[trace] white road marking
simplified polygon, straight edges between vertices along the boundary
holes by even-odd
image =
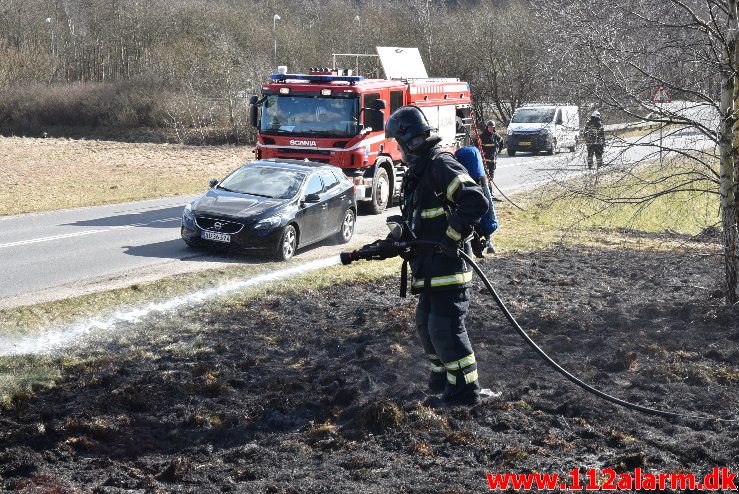
[[[148,222],[114,226],[105,229],[95,230],[89,230],[78,232],[58,235],[5,243],[0,244],[0,249],[5,248],[37,243],[59,240],[94,234],[102,233],[117,229],[121,229],[137,227],[142,227],[157,223],[162,223],[174,221],[178,221],[181,217],[177,216],[177,217],[155,220]]]
[[[79,232],[66,234],[19,241],[0,244],[0,248],[4,248],[36,243],[44,242],[63,239],[99,233],[104,232],[109,230],[90,230]]]

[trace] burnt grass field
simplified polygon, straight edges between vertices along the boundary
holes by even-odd
[[[629,411],[585,393],[556,374],[513,332],[476,279],[468,323],[484,386],[504,393],[476,407],[436,411],[422,406],[427,368],[412,325],[415,298],[398,298],[398,279],[394,277],[369,284],[340,284],[321,292],[265,293],[254,299],[196,308],[171,318],[131,328],[113,341],[81,350],[57,387],[17,400],[12,409],[0,411],[0,491],[29,493],[210,492],[277,493],[365,492],[463,493],[488,491],[485,473],[514,472],[566,473],[575,468],[612,468],[621,473],[639,467],[647,471],[708,473],[713,466],[736,468],[739,463],[739,425],[707,419],[667,419]],[[717,288],[722,286],[722,257],[712,241],[674,252],[586,248],[564,248],[524,255],[511,254],[487,260],[483,266],[514,314],[540,345],[568,370],[603,390],[639,404],[688,413],[739,418],[739,306],[726,307]]]

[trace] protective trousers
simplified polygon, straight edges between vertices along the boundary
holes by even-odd
[[[465,288],[434,291],[426,290],[420,294],[416,312],[416,328],[423,347],[431,363],[431,374],[430,385],[432,389],[445,381],[445,386],[442,399],[451,400],[472,395],[478,395],[480,391],[476,360],[464,323],[469,304],[469,290]]]
[[[593,168],[593,155],[595,155],[597,168],[603,167],[603,144],[587,144],[587,156],[588,168]]]
[[[484,160],[489,175],[491,179],[494,179],[495,171],[497,166],[496,162],[497,158],[494,154],[491,158],[486,157]]]

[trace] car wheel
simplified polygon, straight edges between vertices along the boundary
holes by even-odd
[[[508,149],[507,152],[508,155],[511,156],[515,156],[516,154],[516,150],[510,149]]]
[[[356,214],[352,208],[348,208],[343,216],[343,220],[338,233],[337,232],[336,239],[337,241],[342,244],[348,243],[351,239],[353,235],[355,227],[356,221]]]
[[[372,197],[370,207],[370,212],[373,214],[379,214],[383,212],[387,206],[390,196],[390,184],[387,173],[384,168],[379,167],[373,181]]]
[[[298,235],[294,225],[287,225],[284,229],[277,247],[277,259],[281,261],[288,261],[293,257],[297,248]]]

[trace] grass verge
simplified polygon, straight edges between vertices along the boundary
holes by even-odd
[[[629,170],[606,170],[569,181],[566,186],[554,185],[519,195],[518,199],[524,206],[525,212],[505,206],[499,212],[502,227],[496,235],[498,245],[504,250],[533,251],[562,244],[596,246],[618,245],[636,248],[675,248],[719,223],[719,196],[705,191],[711,186],[707,182],[694,186],[702,191],[689,191],[657,196],[660,191],[677,186],[688,176],[699,173],[691,165],[683,163],[672,164],[669,170],[671,177],[665,177],[666,172],[656,163],[649,163]],[[648,197],[653,195],[653,199],[632,204],[619,199],[626,197]]]

